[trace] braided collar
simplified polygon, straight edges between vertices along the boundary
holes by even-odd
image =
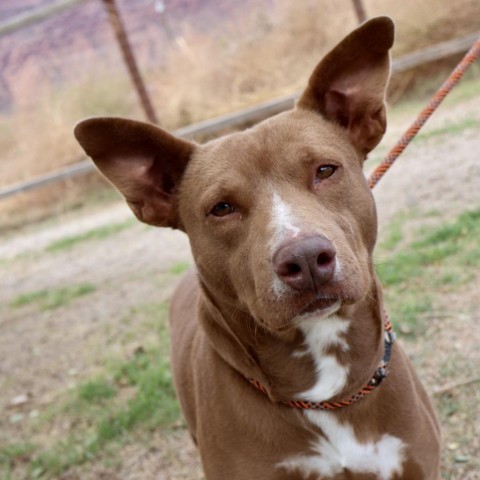
[[[385,312],[384,331],[384,355],[372,377],[367,384],[351,397],[345,400],[333,402],[325,401],[319,402],[315,402],[303,400],[297,400],[281,401],[281,403],[288,406],[302,409],[321,410],[333,410],[349,406],[372,393],[382,382],[388,374],[387,367],[391,357],[393,344],[396,339],[396,335],[387,314]],[[263,385],[253,378],[246,378],[249,383],[267,396],[267,391]]]

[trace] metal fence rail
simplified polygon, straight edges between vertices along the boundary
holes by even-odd
[[[456,54],[461,54],[467,52],[480,36],[480,31],[468,35],[456,38],[452,40],[440,43],[403,56],[394,61],[392,66],[393,72],[402,72],[415,67],[432,62],[443,59]]]
[[[4,23],[0,25],[0,37],[31,25],[61,12],[86,1],[87,0],[60,0],[50,4],[34,9],[18,15],[8,20]]]
[[[238,128],[292,108],[298,94],[292,94],[245,109],[181,128],[173,132],[177,136],[185,138],[192,138],[199,135],[210,136],[226,130]],[[403,56],[393,61],[392,68],[393,73],[403,72],[412,68],[454,55],[466,52],[480,36],[480,31],[472,34],[426,48]],[[91,160],[81,160],[81,161],[26,181],[20,182],[0,188],[0,200],[63,180],[83,175],[96,170]]]

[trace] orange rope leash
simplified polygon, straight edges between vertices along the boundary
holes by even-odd
[[[426,107],[423,109],[414,122],[388,154],[382,162],[373,172],[368,180],[369,188],[373,188],[393,164],[398,157],[405,149],[447,95],[463,76],[466,71],[480,55],[480,38],[479,38],[435,94]]]

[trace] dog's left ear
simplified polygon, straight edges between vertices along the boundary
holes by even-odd
[[[390,61],[389,52],[394,40],[394,23],[389,17],[379,17],[368,21],[355,30],[323,58],[311,75],[308,86],[297,102],[297,107],[315,110],[328,119],[338,124],[347,130],[353,144],[364,156],[379,143],[386,129],[386,118],[385,97],[390,71]]]
[[[184,172],[195,148],[194,144],[176,137],[154,125],[120,118],[93,118],[82,121],[75,127],[74,134],[80,144],[106,178],[119,190],[138,219],[145,223],[156,226],[166,226],[174,228],[182,228],[176,207],[176,196]]]

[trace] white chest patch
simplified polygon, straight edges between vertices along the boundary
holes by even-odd
[[[326,354],[327,349],[335,346],[347,351],[349,347],[344,337],[349,328],[350,322],[336,315],[331,315],[330,317],[324,318],[320,318],[310,317],[300,322],[300,328],[304,335],[305,339],[305,351],[295,352],[295,356],[301,356],[306,354],[310,354],[314,361],[317,379],[316,383],[308,390],[299,394],[298,398],[318,402],[328,400],[343,389],[346,383],[349,370],[348,365],[341,365],[334,354]]]
[[[391,480],[395,474],[401,475],[403,462],[405,457],[405,445],[400,439],[384,433],[377,441],[370,441],[366,443],[360,443],[357,439],[351,425],[347,424],[341,424],[335,417],[335,413],[319,411],[305,411],[304,413],[310,422],[322,429],[325,437],[321,437],[311,445],[311,453],[304,455],[295,456],[278,463],[277,467],[292,471],[296,471],[306,476],[315,475],[327,478],[341,473],[346,469],[353,473],[365,473],[374,474],[380,480]]]

